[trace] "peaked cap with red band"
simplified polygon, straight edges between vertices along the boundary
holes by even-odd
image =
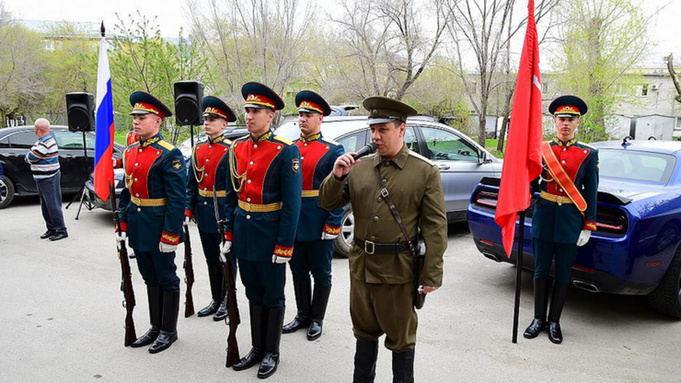
[[[130,114],[135,115],[147,114],[151,113],[157,115],[163,119],[163,118],[172,116],[172,112],[159,100],[150,94],[142,91],[135,91],[130,96],[130,103],[133,108]]]
[[[549,108],[549,112],[556,117],[569,117],[580,116],[586,114],[588,110],[586,103],[578,97],[570,95],[566,95],[557,98],[551,102]]]
[[[331,108],[327,102],[318,94],[312,91],[307,90],[303,90],[298,93],[295,98],[295,102],[299,112],[304,112],[311,113],[315,112],[327,116],[331,113]]]
[[[212,96],[208,96],[203,98],[202,105],[203,110],[204,108],[203,117],[221,118],[229,122],[233,122],[236,121],[236,116],[230,107],[224,102],[220,99],[216,97]]]
[[[265,85],[257,82],[249,82],[244,84],[241,91],[245,101],[244,108],[269,108],[273,110],[282,110],[285,106],[283,100],[271,89]]]

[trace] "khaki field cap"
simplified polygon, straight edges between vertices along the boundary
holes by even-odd
[[[369,125],[386,123],[397,120],[402,122],[406,122],[408,116],[414,115],[418,114],[416,110],[410,106],[404,103],[387,97],[379,96],[374,96],[365,99],[363,102],[363,107],[369,111]]]

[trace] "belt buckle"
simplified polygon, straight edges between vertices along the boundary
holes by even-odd
[[[557,204],[560,206],[562,206],[563,196],[557,196],[556,199]]]
[[[375,243],[367,240],[364,244],[364,251],[368,254],[374,254],[375,252]],[[369,250],[368,245],[370,245],[371,249],[372,250]]]

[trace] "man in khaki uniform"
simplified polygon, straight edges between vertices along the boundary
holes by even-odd
[[[404,143],[407,116],[416,114],[416,110],[401,102],[384,97],[369,97],[362,104],[370,113],[369,122],[373,141],[378,145],[376,156],[355,160],[352,153],[345,154],[336,160],[333,171],[320,186],[320,204],[327,210],[337,209],[351,202],[355,218],[354,243],[349,252],[351,279],[350,308],[356,342],[354,382],[370,382],[374,380],[379,336],[386,334],[385,346],[393,352],[393,382],[413,382],[414,349],[416,341],[417,315],[413,306],[414,278],[413,258],[407,241],[417,241],[419,235],[423,238],[426,248],[424,267],[418,282],[424,294],[441,287],[443,255],[447,245],[447,225],[443,191],[438,168],[427,159],[409,150]],[[382,184],[387,188],[409,234],[409,238],[405,238],[382,195],[374,169],[379,169]]]

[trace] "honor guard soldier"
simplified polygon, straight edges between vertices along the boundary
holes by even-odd
[[[249,301],[252,347],[249,353],[233,366],[236,371],[247,369],[259,363],[258,378],[267,378],[276,371],[279,360],[279,350],[284,312],[285,263],[291,260],[301,203],[301,175],[299,150],[291,141],[273,134],[270,125],[276,110],[284,109],[284,103],[277,94],[265,85],[250,81],[242,87],[242,94],[245,99],[246,123],[250,135],[234,141],[230,150],[230,181],[227,186],[225,243],[221,250],[224,255],[231,250],[238,260],[240,273]]]
[[[134,132],[140,139],[125,149],[123,160],[125,175],[125,186],[120,197],[120,209],[121,230],[117,235],[117,241],[124,241],[127,237],[131,248],[135,251],[138,267],[147,287],[151,328],[142,336],[132,343],[132,348],[150,345],[149,352],[156,353],[167,349],[177,338],[176,326],[178,315],[180,294],[179,290],[180,280],[176,274],[175,253],[178,244],[183,241],[182,225],[185,200],[186,170],[181,152],[163,138],[159,132],[163,119],[172,115],[169,109],[160,101],[148,93],[138,91],[131,94],[130,101],[133,108],[131,113],[134,117]]]
[[[186,195],[185,220],[194,219],[197,224],[205,257],[207,263],[212,299],[208,306],[198,311],[198,317],[213,315],[213,320],[218,321],[227,318],[227,311],[224,300],[226,291],[223,279],[223,269],[220,262],[220,245],[223,238],[219,232],[216,220],[213,195],[215,195],[219,205],[220,219],[224,219],[224,205],[226,194],[226,187],[229,169],[228,152],[231,142],[224,137],[223,133],[229,122],[236,122],[236,117],[232,110],[221,100],[215,97],[209,96],[203,99],[202,106],[204,110],[204,128],[208,139],[204,142],[197,144],[193,150],[191,158],[192,167],[188,176]],[[235,260],[233,266],[236,271]]]
[[[588,241],[592,231],[596,231],[596,209],[598,182],[598,151],[593,147],[576,140],[575,131],[580,122],[580,116],[586,113],[588,109],[584,101],[574,96],[560,96],[549,105],[549,112],[554,115],[554,121],[557,131],[556,139],[541,144],[543,169],[539,180],[540,196],[536,202],[532,222],[532,231],[535,266],[534,281],[535,317],[523,336],[529,339],[534,338],[548,327],[549,339],[558,345],[563,339],[559,321],[571,280],[571,270],[577,251],[577,247],[585,245]],[[546,312],[550,287],[549,274],[553,258],[555,261],[555,280],[548,317],[548,326],[546,319]]]
[[[331,114],[331,109],[327,102],[315,92],[304,90],[297,94],[295,100],[299,115],[299,126],[302,136],[294,143],[300,150],[303,184],[301,210],[293,256],[289,264],[292,272],[297,309],[297,316],[283,327],[283,333],[291,333],[303,328],[307,328],[307,339],[311,341],[319,338],[322,334],[322,326],[331,290],[331,270],[334,240],[340,234],[340,225],[344,209],[342,207],[330,212],[319,206],[319,186],[325,177],[332,172],[335,161],[345,151],[340,144],[322,137],[321,128],[323,117]],[[311,288],[310,273],[314,278],[314,293]]]
[[[374,382],[379,336],[386,335],[385,346],[392,351],[393,382],[413,382],[414,350],[416,341],[417,317],[413,304],[417,284],[421,293],[429,293],[441,286],[443,255],[447,245],[447,223],[442,185],[438,168],[432,162],[408,149],[404,142],[407,116],[417,114],[413,108],[399,101],[384,97],[371,97],[364,100],[363,105],[370,113],[369,122],[372,141],[377,144],[377,155],[356,161],[352,153],[343,154],[335,163],[333,172],[324,180],[320,188],[320,201],[323,208],[333,210],[351,202],[355,218],[354,242],[349,251],[350,275],[350,309],[356,343],[354,382]],[[412,246],[416,246],[420,236],[425,243],[424,265],[420,275],[415,276]],[[402,224],[398,223],[391,207],[398,211]]]

